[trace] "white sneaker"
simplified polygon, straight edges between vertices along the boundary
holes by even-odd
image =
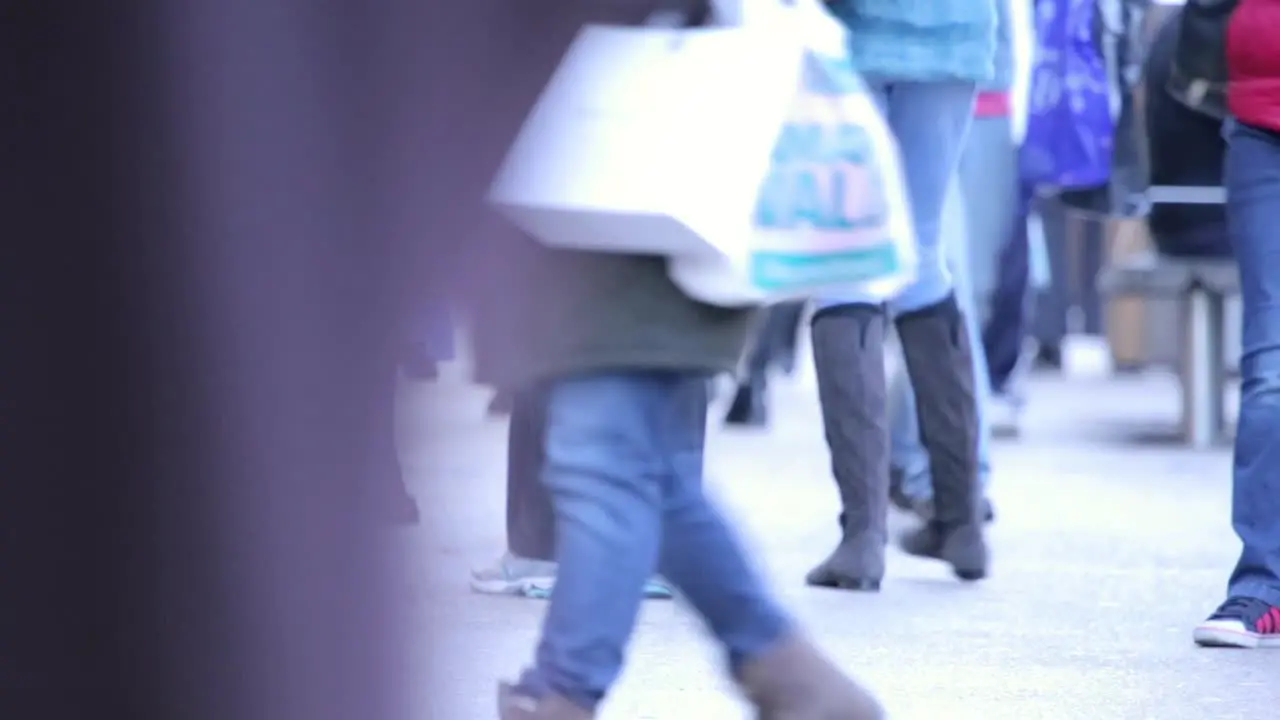
[[[517,556],[511,553],[506,553],[491,565],[475,569],[471,573],[471,588],[476,592],[484,594],[511,595],[530,597],[540,597],[549,595],[555,581],[557,566],[554,562],[530,559]]]
[[[1021,399],[1007,394],[1000,394],[990,396],[986,410],[989,427],[993,436],[1008,438],[1019,437],[1021,430],[1021,416],[1024,403]]]

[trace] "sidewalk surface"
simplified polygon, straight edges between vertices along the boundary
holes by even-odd
[[[1221,601],[1225,580],[1239,547],[1229,527],[1229,451],[1194,452],[1158,438],[1172,431],[1177,416],[1178,390],[1171,378],[1158,376],[1034,378],[1022,438],[997,443],[992,494],[999,517],[991,532],[994,575],[979,585],[961,585],[942,566],[890,552],[888,576],[879,595],[805,588],[802,577],[836,542],[836,501],[812,383],[803,378],[778,384],[772,429],[714,431],[709,444],[707,479],[781,597],[820,644],[880,694],[894,718],[1002,720],[1271,720],[1280,717],[1280,652],[1199,650],[1190,641],[1191,628]],[[467,585],[469,567],[491,561],[503,548],[505,425],[483,417],[488,394],[449,378],[437,387],[407,386],[401,405],[402,447],[410,482],[424,510],[424,527],[404,532],[415,620],[432,628],[432,643],[419,654],[439,688],[420,687],[417,700],[426,717],[455,720],[494,719],[494,681],[514,675],[530,655],[545,605],[537,601],[473,595]],[[604,720],[722,720],[749,717],[721,676],[717,654],[693,614],[679,603],[647,602],[622,681],[602,712]]]

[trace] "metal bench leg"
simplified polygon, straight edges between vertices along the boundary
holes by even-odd
[[[1183,419],[1186,443],[1195,448],[1209,448],[1217,442],[1224,424],[1224,390],[1225,380],[1222,363],[1223,331],[1225,322],[1222,298],[1197,287],[1186,298],[1186,329],[1182,378]]]
[[[1209,409],[1211,413],[1212,442],[1217,443],[1222,440],[1226,429],[1226,389],[1228,377],[1227,364],[1224,355],[1227,332],[1227,305],[1226,298],[1217,294],[1210,294],[1208,298],[1209,308],[1209,358],[1210,400]]]

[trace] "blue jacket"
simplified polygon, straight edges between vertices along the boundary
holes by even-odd
[[[980,85],[979,90],[1010,91],[1014,83],[1014,35],[1021,28],[1015,28],[1010,3],[1019,2],[1031,4],[1031,0],[995,0],[997,16],[993,61],[993,75]],[[1029,8],[1028,13],[1033,11]]]
[[[851,53],[854,64],[863,74],[876,81],[933,81],[960,80],[981,83],[985,86],[994,78],[997,22],[997,0],[835,0],[830,3],[832,12],[848,26],[851,36]]]

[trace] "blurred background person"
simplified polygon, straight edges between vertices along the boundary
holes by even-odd
[[[988,384],[990,391],[988,423],[993,436],[1016,436],[1020,431],[1022,410],[1026,400],[1022,385],[1036,352],[1035,343],[1028,343],[1031,322],[1036,308],[1034,300],[1038,293],[1045,292],[1050,281],[1047,254],[1044,250],[1045,239],[1039,219],[1033,212],[1035,193],[1033,186],[1020,181],[1014,218],[1004,245],[999,252],[996,278],[987,319],[982,331],[982,341],[988,360]]]
[[[753,308],[718,308],[691,299],[670,280],[665,257],[552,249],[526,237],[509,283],[503,285],[513,319],[488,378],[501,388],[543,389],[547,394],[542,478],[555,510],[557,575],[536,651],[518,682],[498,686],[499,716],[504,720],[574,720],[591,718],[618,679],[636,623],[646,581],[658,569],[702,617],[723,648],[729,672],[762,717],[867,720],[883,718],[879,704],[802,635],[749,560],[731,528],[705,495],[702,476],[711,377],[736,370],[758,312]],[[549,12],[542,5],[512,2],[504,27],[518,34],[503,65],[510,113],[489,121],[502,124],[508,145],[580,28],[588,22],[639,26],[658,11],[675,9],[693,26],[705,22],[711,9],[706,1],[648,1],[622,4],[569,3]]]
[[[1177,99],[1168,89],[1174,75],[1174,60],[1178,56],[1184,10],[1178,9],[1167,18],[1155,33],[1144,67],[1146,94],[1145,118],[1151,185],[1177,187],[1221,187],[1224,180],[1223,167],[1227,149],[1223,134],[1223,119],[1191,107]],[[1225,206],[1212,204],[1157,203],[1150,208],[1147,220],[1153,242],[1160,253],[1175,257],[1228,257],[1232,255]],[[1212,47],[1206,47],[1198,52],[1213,53]],[[1187,43],[1195,43],[1195,37],[1187,37]]]
[[[798,337],[807,305],[805,301],[781,302],[766,309],[761,327],[757,331],[746,359],[729,408],[726,413],[725,424],[733,426],[761,427],[768,424],[769,416],[768,384],[770,372],[777,370],[789,375],[795,371]]]

